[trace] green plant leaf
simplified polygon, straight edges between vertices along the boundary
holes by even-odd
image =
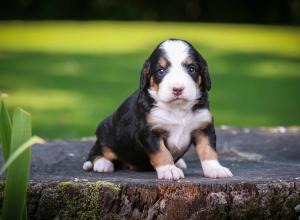
[[[22,216],[22,220],[27,220],[28,219],[28,215],[26,205],[24,205],[23,213]],[[26,200],[25,199],[25,201],[26,201]]]
[[[6,177],[4,193],[3,210],[3,220],[11,220],[9,219],[21,220],[24,216],[24,209],[27,209],[26,203],[27,187],[28,180],[30,168],[31,156],[31,148],[26,148],[21,155],[19,155],[18,159],[13,161],[8,168]],[[26,141],[31,137],[31,125],[30,114],[19,108],[15,110],[13,120],[11,136],[11,142],[10,155],[13,155],[16,150]]]
[[[1,99],[0,108],[0,138],[2,146],[2,154],[4,163],[8,159],[10,151],[11,132],[11,120],[9,116],[8,112],[5,106],[3,99],[4,94],[0,94]]]
[[[19,147],[13,152],[5,163],[1,168],[0,173],[0,175],[4,174],[5,170],[19,157],[22,153],[34,144],[40,144],[44,143],[44,140],[36,136],[33,136]]]
[[[2,110],[2,103],[1,92],[0,94],[0,126],[1,126],[2,118],[1,117],[2,113],[1,108]],[[0,129],[0,145],[2,143],[1,138],[1,127]],[[3,155],[3,152],[2,153]],[[1,220],[1,219],[0,218],[0,220]]]

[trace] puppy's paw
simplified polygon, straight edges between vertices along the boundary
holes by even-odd
[[[94,162],[93,169],[96,172],[112,172],[114,171],[114,167],[113,163],[109,160],[103,157],[102,157],[98,159]]]
[[[201,164],[203,169],[204,175],[205,177],[214,178],[219,178],[232,177],[233,175],[229,169],[220,165],[221,164],[217,161],[219,160],[203,160],[205,161],[201,161]]]
[[[174,164],[179,168],[184,169],[188,168],[187,167],[187,165],[185,161],[181,158]]]
[[[181,178],[184,178],[184,174],[182,170],[174,165],[164,165],[156,168],[156,170],[158,178],[159,179],[177,180]]]
[[[91,161],[85,161],[83,165],[83,169],[86,171],[91,171],[93,169],[93,165]]]

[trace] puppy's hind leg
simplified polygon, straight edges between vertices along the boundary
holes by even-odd
[[[88,171],[94,170],[93,169],[93,163],[94,159],[98,156],[102,156],[101,144],[100,146],[98,141],[99,140],[97,140],[94,145],[91,149],[88,155],[87,159],[84,163],[83,166],[83,170]]]
[[[89,153],[87,161],[84,162],[83,167],[84,171],[89,171],[93,170],[95,172],[113,172],[114,170],[113,160],[117,159],[115,154],[111,151],[109,147],[100,145],[98,141],[98,139],[95,144]]]

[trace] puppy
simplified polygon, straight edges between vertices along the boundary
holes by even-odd
[[[132,94],[116,111],[99,125],[96,132],[97,139],[88,156],[82,168],[87,171],[92,169],[96,172],[112,172],[119,166],[126,166],[131,169],[142,170],[148,170],[155,169],[159,179],[169,179],[176,180],[185,177],[182,169],[187,166],[181,158],[191,145],[194,145],[201,162],[205,177],[216,178],[229,177],[233,176],[229,169],[220,165],[216,150],[216,135],[212,116],[209,111],[208,92],[211,87],[211,83],[206,61],[191,44],[182,40],[170,39],[159,44],[146,61],[141,72],[139,89]]]

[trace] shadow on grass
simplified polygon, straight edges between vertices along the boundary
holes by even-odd
[[[26,52],[1,52],[0,57],[0,90],[6,92],[10,95],[7,103],[11,106],[20,105],[32,113],[34,133],[50,138],[58,137],[63,138],[69,138],[92,135],[99,121],[116,109],[120,103],[138,87],[140,70],[143,63],[149,54],[145,53],[121,54],[102,54],[94,55],[35,53]],[[300,58],[281,56],[277,54],[257,53],[253,54],[233,53],[219,53],[207,50],[205,54],[208,61],[213,83],[213,87],[210,93],[212,110],[217,124],[226,124],[238,126],[261,126],[300,125],[300,103],[297,97],[300,92]]]

